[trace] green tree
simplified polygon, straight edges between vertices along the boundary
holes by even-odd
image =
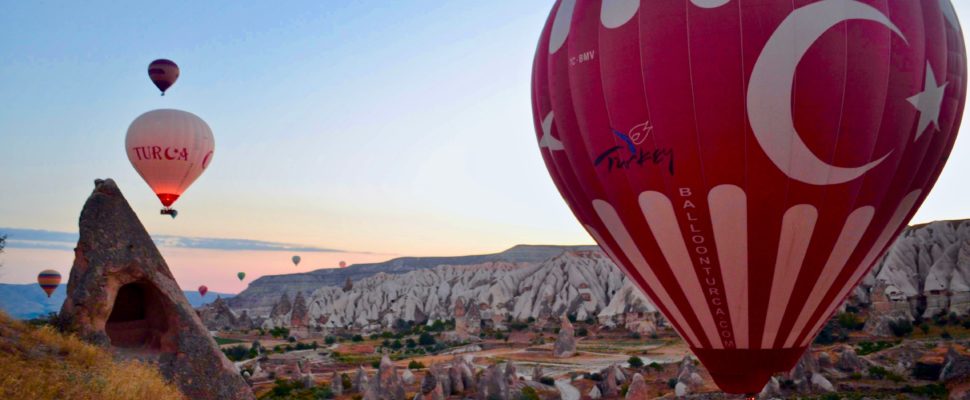
[[[628,362],[631,368],[639,368],[643,366],[644,364],[642,360],[642,359],[637,356],[631,356],[628,360]]]
[[[428,346],[436,344],[436,341],[434,337],[430,334],[426,332],[421,334],[419,338],[418,343],[423,346]]]

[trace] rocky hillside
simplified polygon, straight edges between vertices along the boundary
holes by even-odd
[[[398,319],[419,322],[454,318],[457,301],[477,308],[486,324],[502,325],[509,319],[523,321],[531,318],[543,320],[549,317],[570,314],[581,320],[599,318],[605,322],[622,323],[627,312],[646,314],[656,312],[653,307],[628,281],[622,272],[600,251],[568,251],[538,263],[491,262],[471,265],[447,265],[400,274],[381,273],[353,283],[347,287],[321,287],[307,297],[304,317],[298,305],[305,301],[300,297],[291,303],[290,299],[304,294],[290,292],[278,301],[264,327],[293,326],[293,321],[307,321],[308,327],[349,328],[371,331],[389,327]]]
[[[866,305],[873,304],[874,318],[929,318],[942,313],[966,314],[970,306],[970,220],[942,221],[910,227],[901,235],[883,258],[855,292],[853,301]]]
[[[343,269],[322,269],[304,273],[268,276],[254,280],[247,289],[229,301],[229,306],[235,310],[248,309],[251,315],[267,315],[284,290],[291,293],[302,292],[312,292],[324,286],[342,286],[348,278],[355,282],[378,273],[391,274],[402,274],[417,270],[433,268],[442,265],[469,265],[496,262],[519,263],[538,263],[568,250],[594,250],[597,246],[545,246],[519,245],[505,251],[494,254],[448,257],[402,257],[379,263],[363,264],[356,264]]]

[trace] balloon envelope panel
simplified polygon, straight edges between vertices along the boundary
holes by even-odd
[[[949,0],[899,2],[699,0],[561,0],[556,3],[541,36],[533,68],[533,109],[537,140],[547,168],[564,199],[593,238],[650,297],[709,370],[721,389],[738,394],[759,392],[771,374],[790,369],[828,319],[913,215],[938,177],[956,137],[965,102],[966,62],[962,32]]]

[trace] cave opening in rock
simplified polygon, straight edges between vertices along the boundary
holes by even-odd
[[[163,296],[155,286],[146,282],[133,282],[119,288],[111,313],[105,326],[106,332],[113,346],[122,348],[135,349],[157,352],[164,351],[165,338],[171,334],[168,315],[171,311]]]

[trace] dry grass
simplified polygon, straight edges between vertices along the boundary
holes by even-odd
[[[47,326],[36,328],[11,319],[0,312],[0,399],[69,399],[76,400],[169,399],[185,399],[178,390],[165,381],[155,367],[136,361],[115,361],[110,353],[105,350],[84,342],[73,336],[64,335]]]

